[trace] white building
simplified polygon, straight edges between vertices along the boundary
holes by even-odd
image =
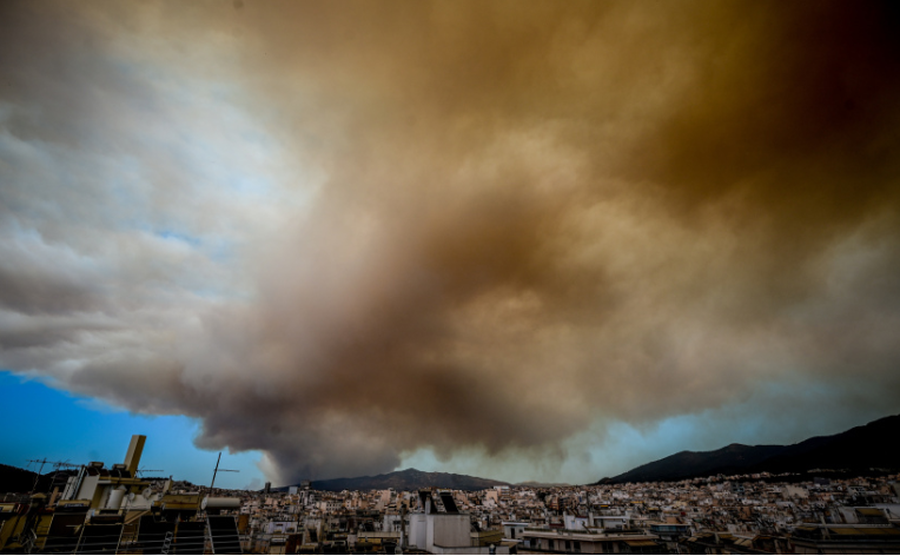
[[[508,553],[508,546],[482,547],[472,545],[472,528],[469,514],[460,514],[450,492],[438,492],[438,498],[442,507],[440,508],[433,497],[431,491],[419,491],[423,512],[409,514],[409,534],[407,543],[409,547],[435,554],[475,554],[480,553],[489,554],[492,550],[498,554]]]

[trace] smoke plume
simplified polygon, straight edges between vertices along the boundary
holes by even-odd
[[[495,473],[527,472],[583,456],[585,438],[602,448],[608,424],[642,426],[758,400],[761,415],[783,404],[770,385],[817,385],[807,409],[826,402],[842,405],[851,420],[900,410],[900,289],[895,278],[900,270],[900,49],[896,9],[890,3],[772,2],[513,3],[509,2],[251,3],[4,3],[0,23],[0,321],[0,366],[142,413],[190,415],[201,420],[200,447],[265,451],[268,474],[279,482],[388,472],[421,449],[447,459],[464,452]],[[578,473],[546,480],[587,481],[613,472],[588,461]]]

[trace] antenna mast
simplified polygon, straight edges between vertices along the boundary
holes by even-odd
[[[239,470],[223,469],[219,469],[219,465],[221,458],[222,452],[219,452],[217,461],[213,476],[210,487],[210,496],[212,493],[217,474],[219,472],[234,472],[239,473]]]
[[[28,460],[30,466],[31,463],[39,463],[41,464],[36,474],[31,493],[35,491],[43,470],[44,465],[48,464],[52,464],[57,472],[62,467],[74,468],[81,467],[77,464],[73,464],[66,461],[51,461],[44,458],[42,459],[32,459]]]

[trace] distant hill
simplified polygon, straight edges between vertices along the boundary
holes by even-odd
[[[42,492],[47,490],[51,481],[52,473],[50,473],[40,476],[35,472],[4,464],[0,464],[0,493],[30,493],[34,487],[36,492]],[[38,478],[36,488],[34,479]]]
[[[437,472],[424,472],[414,469],[405,470],[373,476],[312,481],[311,488],[315,490],[333,491],[352,490],[382,490],[392,488],[399,491],[404,490],[410,491],[419,489],[434,488],[474,491],[486,489],[496,486],[510,484],[505,482],[457,474]],[[289,487],[282,487],[277,490],[287,490]]]
[[[561,488],[573,486],[568,483],[551,483],[535,481],[525,481],[527,482],[517,483],[514,486],[530,488]]]
[[[714,451],[699,452],[685,451],[638,467],[612,478],[603,479],[598,483],[611,484],[631,482],[657,482],[676,481],[720,474],[729,475],[765,472],[776,473],[802,473],[814,469],[828,469],[867,472],[871,469],[900,469],[900,453],[894,445],[897,433],[900,429],[900,415],[884,418],[835,435],[815,437],[789,446],[773,445],[750,446],[739,444],[733,444]]]

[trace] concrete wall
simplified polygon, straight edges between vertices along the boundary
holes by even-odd
[[[84,499],[92,501],[96,493],[97,486],[100,478],[99,476],[85,476],[78,492],[73,498],[80,500]]]
[[[471,546],[470,525],[470,519],[468,515],[457,514],[447,515],[438,514],[427,516],[434,519],[434,532],[432,545],[438,545],[444,547],[460,547]]]
[[[435,552],[439,547],[450,548],[471,548],[470,523],[469,515],[459,514],[409,514],[409,546],[430,552]]]
[[[411,547],[415,547],[425,551],[426,545],[426,541],[427,523],[425,514],[411,514],[409,517],[409,534],[408,543]]]

